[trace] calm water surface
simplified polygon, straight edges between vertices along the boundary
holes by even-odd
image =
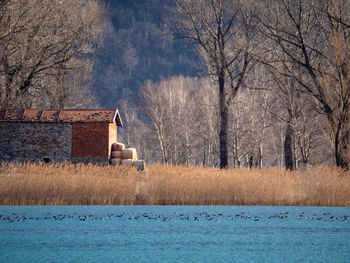
[[[0,262],[161,262],[350,262],[350,208],[314,207],[255,207],[233,206],[17,206],[0,206]]]

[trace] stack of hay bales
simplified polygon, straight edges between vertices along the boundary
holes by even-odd
[[[111,165],[119,165],[134,166],[139,170],[145,170],[145,162],[142,160],[138,160],[137,157],[137,153],[135,148],[125,148],[125,145],[121,143],[112,143],[112,148],[110,162]]]

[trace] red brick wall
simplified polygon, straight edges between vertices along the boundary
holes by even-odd
[[[73,123],[72,132],[72,157],[109,157],[109,123]]]

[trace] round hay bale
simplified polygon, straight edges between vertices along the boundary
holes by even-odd
[[[111,146],[111,150],[114,151],[116,151],[117,147],[117,143],[113,143]]]
[[[133,164],[133,160],[131,159],[122,159],[121,163],[122,161],[122,165],[128,166],[132,166]]]
[[[125,145],[121,143],[113,143],[112,146],[112,151],[121,151],[125,149]]]
[[[110,164],[115,166],[116,165],[120,165],[121,163],[121,159],[119,158],[111,158],[110,160]]]
[[[121,152],[121,158],[124,159],[128,159],[137,160],[137,153],[135,148],[127,148]]]
[[[112,151],[111,154],[111,158],[117,158],[121,159],[121,151]]]
[[[138,171],[141,171],[145,170],[145,164],[144,160],[135,160],[134,162],[134,166],[136,167]]]

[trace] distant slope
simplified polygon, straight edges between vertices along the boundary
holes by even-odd
[[[162,35],[162,18],[167,15],[169,11],[174,5],[173,0],[152,0],[112,1],[107,2],[111,24],[106,33],[105,41],[103,46],[96,51],[97,58],[95,66],[95,92],[99,100],[102,107],[114,107],[119,99],[132,97],[138,90],[145,80],[149,79],[157,81],[165,77],[183,74],[191,76],[196,74],[191,65],[195,59],[195,54],[187,45],[179,41],[173,41]]]

